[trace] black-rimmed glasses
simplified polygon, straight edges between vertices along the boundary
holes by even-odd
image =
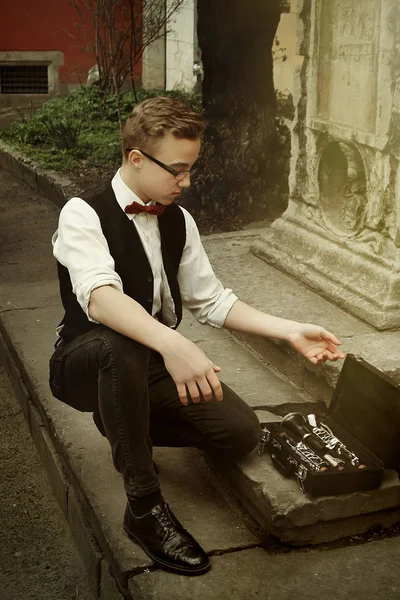
[[[179,171],[165,164],[152,156],[146,152],[138,148],[128,148],[124,149],[128,152],[133,150],[137,150],[150,160],[156,164],[175,177],[179,181],[183,181],[187,175],[194,175],[197,169],[183,170]]]

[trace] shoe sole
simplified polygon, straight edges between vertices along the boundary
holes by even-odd
[[[209,570],[211,566],[209,562],[207,564],[195,569],[193,568],[186,568],[172,565],[153,555],[137,537],[124,526],[124,530],[128,537],[141,547],[152,560],[155,564],[160,566],[165,569],[178,574],[191,576],[192,575],[194,576],[204,574]]]

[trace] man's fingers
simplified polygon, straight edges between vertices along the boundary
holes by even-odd
[[[190,398],[193,403],[199,403],[201,400],[201,396],[203,396],[206,402],[212,400],[213,394],[218,401],[223,400],[223,395],[222,386],[216,373],[222,370],[212,362],[207,372],[206,372],[201,376],[196,376],[189,380],[185,381],[175,382],[180,400],[183,405],[187,406]]]
[[[329,351],[331,350],[326,350],[325,352],[325,356],[326,356],[328,360],[333,360],[333,361],[337,360],[342,357],[342,353],[334,352]]]
[[[193,382],[187,382],[186,385],[192,401],[195,403],[199,403],[200,401],[200,392],[196,382],[191,381]]]
[[[333,348],[329,348],[327,349],[321,350],[316,354],[315,355],[319,361],[324,360],[337,360],[343,358],[344,358],[344,354],[340,351],[338,351],[334,346]]]
[[[309,360],[315,364],[321,363],[330,360],[334,361],[344,357],[343,356],[342,353],[334,352],[329,351],[331,350],[325,350],[322,352],[320,352],[314,355],[309,357]]]
[[[223,394],[222,387],[220,381],[212,368],[210,370],[207,374],[207,379],[212,389],[214,394],[217,401],[221,401],[223,398]]]
[[[331,342],[337,346],[337,345],[341,345],[341,344],[340,340],[337,339],[335,335],[326,330],[322,330],[320,336],[321,338]]]
[[[206,378],[204,377],[200,382],[199,380],[198,385],[203,396],[206,402],[210,401],[212,398],[212,391],[210,386]]]
[[[188,403],[187,393],[186,386],[185,384],[176,384],[177,389],[180,400],[181,403],[186,406]]]
[[[329,341],[328,340],[327,349],[328,351],[335,355],[337,355],[338,358],[344,358],[344,356],[343,352],[336,347],[336,345]]]

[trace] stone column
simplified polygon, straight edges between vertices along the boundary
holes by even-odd
[[[195,57],[196,37],[195,24],[195,11],[197,10],[195,0],[185,0],[169,24],[166,36],[166,90],[178,89],[190,92],[194,90],[196,83],[196,78],[193,71]]]
[[[165,56],[165,37],[160,37],[144,49],[142,61],[142,85],[144,89],[151,90],[165,90],[165,65],[166,61]]]
[[[400,328],[400,322],[400,0],[298,0],[297,53],[305,58],[295,75],[295,118],[292,125],[292,153],[290,179],[290,199],[287,211],[264,232],[260,242],[254,245],[253,252],[271,264],[286,271],[330,299],[379,329]]]
[[[164,34],[144,49],[142,67],[142,84],[145,89],[173,90],[177,89],[190,92],[195,89],[197,81],[194,72],[194,62],[197,58],[196,9],[196,0],[185,0],[176,12],[174,12],[166,25]],[[170,0],[165,0],[165,9],[168,15],[175,3]],[[153,25],[150,20],[150,27]],[[144,23],[144,30],[147,24]]]

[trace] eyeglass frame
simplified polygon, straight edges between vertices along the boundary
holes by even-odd
[[[197,171],[197,169],[193,169],[178,171],[155,158],[146,152],[138,148],[126,148],[125,151],[129,152],[133,150],[137,150],[150,160],[175,177],[179,181],[183,181],[187,174],[192,175]],[[184,174],[184,175],[178,179],[178,176]]]

